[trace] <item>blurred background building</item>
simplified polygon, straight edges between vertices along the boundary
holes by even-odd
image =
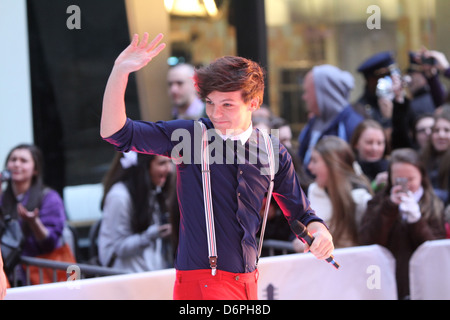
[[[450,28],[450,1],[444,0],[69,0],[0,0],[0,94],[1,126],[0,161],[4,161],[9,150],[18,143],[32,142],[41,147],[45,155],[46,182],[64,195],[70,221],[96,220],[99,216],[100,183],[114,155],[114,149],[100,138],[99,127],[103,91],[116,56],[130,43],[130,34],[148,31],[151,37],[162,31],[169,47],[146,68],[131,76],[126,98],[129,117],[153,121],[170,119],[171,111],[166,88],[166,73],[171,63],[188,62],[198,65],[206,64],[223,55],[239,55],[259,61],[267,69],[267,86],[265,102],[275,114],[285,118],[292,126],[295,140],[307,117],[301,96],[303,77],[312,66],[325,63],[333,64],[354,74],[356,82],[352,97],[353,102],[362,93],[364,79],[356,71],[358,65],[371,55],[386,50],[394,51],[402,71],[407,67],[409,50],[419,50],[422,46],[450,54],[450,45],[447,38]],[[379,8],[379,16],[373,16],[376,12],[368,10],[373,4]],[[379,23],[377,28],[369,28],[368,21]]]

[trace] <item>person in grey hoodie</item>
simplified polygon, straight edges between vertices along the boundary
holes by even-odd
[[[350,93],[354,86],[354,77],[348,72],[331,65],[321,65],[315,67],[306,74],[304,81],[304,93],[302,97],[306,104],[311,117],[298,137],[299,145],[298,155],[306,168],[310,160],[311,150],[319,140],[325,136],[331,135],[338,136],[349,143],[354,130],[359,123],[363,121],[363,117],[354,110],[349,101]]]

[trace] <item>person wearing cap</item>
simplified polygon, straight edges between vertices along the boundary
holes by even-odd
[[[304,82],[304,86],[305,90],[302,98],[305,102],[308,110],[312,116],[309,120],[299,136],[299,148],[298,155],[306,168],[310,161],[312,149],[321,138],[328,135],[332,135],[337,136],[349,143],[355,129],[364,118],[353,109],[349,100],[350,93],[354,86],[354,77],[348,72],[331,65],[323,65],[315,67],[307,73]]]
[[[392,128],[392,105],[390,101],[393,97],[383,94],[381,97],[379,91],[377,95],[377,88],[380,82],[384,80],[388,82],[393,70],[397,69],[393,54],[391,51],[386,51],[375,54],[362,63],[357,70],[359,72],[364,76],[365,82],[365,86],[363,94],[353,106],[355,110],[366,118],[370,118],[375,120],[381,124],[385,128]]]

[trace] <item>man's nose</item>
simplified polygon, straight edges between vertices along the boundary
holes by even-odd
[[[212,118],[216,119],[221,117],[223,113],[222,112],[221,108],[219,107],[214,106],[212,109]]]

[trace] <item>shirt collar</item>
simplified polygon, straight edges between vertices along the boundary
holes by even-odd
[[[250,125],[248,129],[241,133],[236,135],[224,135],[219,133],[220,136],[224,141],[228,139],[235,141],[240,140],[241,144],[244,145],[250,137],[252,133],[253,129],[253,126],[251,122]]]

